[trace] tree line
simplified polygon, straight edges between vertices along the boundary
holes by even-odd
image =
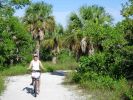
[[[8,1],[2,0],[0,2],[0,43],[0,63],[2,67],[14,64],[22,63],[26,63],[31,60],[32,54],[36,52],[42,60],[52,60],[55,64],[59,54],[62,49],[68,50],[75,58],[79,62],[84,60],[82,59],[90,59],[87,61],[94,61],[88,66],[92,66],[93,70],[101,71],[105,74],[106,73],[115,77],[123,75],[127,77],[132,77],[132,70],[131,66],[133,65],[132,60],[133,54],[132,50],[133,50],[133,35],[132,29],[133,25],[132,14],[132,6],[133,1],[129,0],[126,4],[123,5],[121,12],[121,14],[124,18],[123,20],[113,25],[113,18],[110,14],[106,12],[104,8],[97,5],[90,6],[86,5],[79,8],[78,14],[74,12],[70,14],[67,26],[65,30],[61,24],[57,24],[52,13],[53,9],[51,4],[49,4],[42,2],[33,3],[28,0],[12,0]],[[23,7],[27,6],[24,17],[20,18],[14,16],[15,10],[23,8]],[[86,69],[88,65],[84,65],[85,69]],[[107,72],[111,70],[112,74]]]

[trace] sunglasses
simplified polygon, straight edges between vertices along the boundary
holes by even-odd
[[[39,56],[35,56],[33,57],[37,57]]]

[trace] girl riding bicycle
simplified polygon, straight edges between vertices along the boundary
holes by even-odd
[[[36,54],[33,55],[33,60],[31,61],[29,67],[27,68],[32,70],[31,76],[32,78],[32,83],[31,84],[32,86],[35,78],[37,82],[37,85],[38,89],[37,89],[39,94],[40,90],[40,79],[41,73],[41,69],[44,69],[42,64],[40,60],[38,59],[38,55]]]

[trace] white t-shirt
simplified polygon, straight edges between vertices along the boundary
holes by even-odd
[[[37,61],[33,60],[31,62],[32,66],[32,70],[40,70],[40,66],[39,65],[40,61],[38,59]]]

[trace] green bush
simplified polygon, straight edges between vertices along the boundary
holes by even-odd
[[[123,76],[125,76],[126,71],[122,69],[126,68],[124,67],[126,66],[123,66],[124,60],[124,56],[119,54],[120,53],[112,53],[114,54],[107,52],[103,52],[105,53],[97,53],[88,57],[83,57],[80,59],[79,66],[77,69],[77,72],[82,74],[83,73],[90,71],[96,72],[97,74],[108,75],[113,78],[119,79],[120,78]],[[129,67],[125,67],[127,68]]]
[[[94,84],[92,85],[96,88],[103,89],[101,88],[113,89],[113,85],[115,82],[111,77],[103,75],[100,75],[94,72],[87,72],[81,75],[75,74],[75,76],[73,78],[76,83],[77,81],[75,80],[77,80],[82,84],[86,83],[90,83],[90,82]]]
[[[55,70],[54,67],[48,67],[46,68],[47,72],[53,72]]]
[[[132,79],[133,77],[133,67],[132,69],[133,63],[133,46],[125,46],[122,51],[122,54],[120,54],[124,56],[124,57],[121,70],[123,70],[121,71],[126,73],[124,73],[126,77],[126,78],[130,79],[128,78]]]
[[[1,54],[0,57],[0,64],[3,65],[8,65],[12,62],[10,61],[13,60],[13,63],[24,62],[29,62],[27,61],[31,60],[31,53],[33,49],[33,44],[34,44],[30,35],[31,34],[27,32],[26,27],[23,23],[21,23],[19,19],[15,17],[11,16],[13,17],[2,18],[1,16],[0,26],[1,24],[0,33],[0,40],[1,38],[0,49]]]
[[[105,65],[105,54],[104,53],[101,53],[97,54],[93,55],[95,56],[83,57],[80,59],[80,64],[78,70],[79,73],[83,73],[89,71],[93,71],[99,73],[105,73],[106,72]]]
[[[51,49],[45,47],[41,47],[43,48],[40,48],[40,58],[44,61],[51,61],[52,59]]]
[[[74,73],[72,77],[72,81],[75,83],[79,83],[81,80],[82,79],[81,74],[77,73]]]
[[[123,92],[123,97],[126,98],[131,99],[129,100],[133,100],[133,90],[131,89],[129,89],[129,90],[124,93]]]

